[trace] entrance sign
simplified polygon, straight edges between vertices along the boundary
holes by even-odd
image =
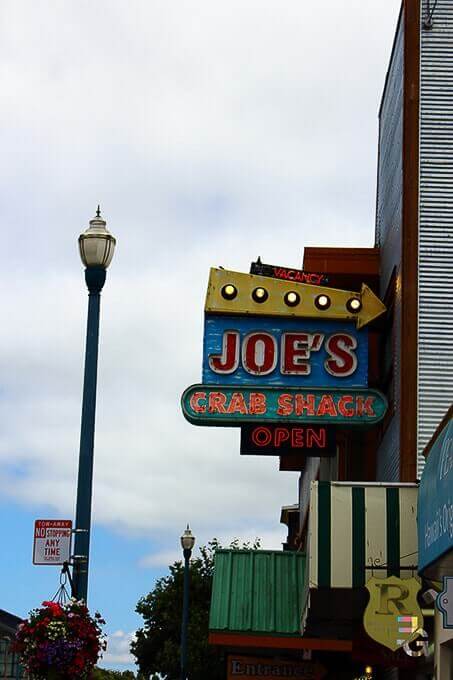
[[[289,385],[303,387],[307,385],[333,387],[366,387],[368,379],[368,329],[359,331],[349,322],[270,317],[265,318],[217,315],[205,316],[202,382],[209,384],[236,385]]]
[[[266,264],[262,263],[260,259],[257,261],[251,263],[250,273],[263,276],[301,283],[305,283],[315,285],[326,285],[328,282],[328,277],[324,274],[320,273],[308,272],[301,270]]]
[[[386,398],[375,389],[349,390],[314,388],[305,389],[295,388],[219,386],[198,384],[187,388],[182,397],[182,411],[187,420],[195,425],[238,426],[250,422],[267,423],[311,423],[319,425],[372,425],[378,422],[384,417],[387,407]]]
[[[227,662],[227,680],[234,680],[238,678],[243,678],[247,680],[260,680],[264,677],[283,678],[293,678],[301,680],[321,680],[326,674],[326,669],[318,663],[303,661],[273,659],[269,657],[257,657],[237,655],[229,655]]]
[[[430,576],[452,575],[453,559],[453,537],[453,418],[446,425],[433,445],[427,458],[420,485],[418,501],[419,572],[422,572],[431,565]],[[440,557],[444,563],[444,568],[439,564],[433,565]]]
[[[290,281],[286,281],[260,276],[212,268],[210,272],[210,276],[205,307],[205,313],[288,317],[325,319],[355,322],[358,330],[385,312],[386,307],[365,283],[359,292],[347,291],[321,286],[302,283],[296,284]]]
[[[242,425],[241,430],[241,444],[240,453],[244,455],[271,455],[294,454],[303,454],[304,456],[329,457],[336,455],[336,438],[334,428],[322,426],[302,426],[262,424],[258,425]]]
[[[72,520],[35,520],[34,532],[33,564],[38,565],[61,565],[65,562],[69,561],[71,553]]]
[[[418,578],[401,579],[392,575],[385,579],[373,577],[368,580],[366,587],[370,594],[370,599],[364,614],[363,625],[368,635],[374,640],[394,651],[418,636],[418,631],[423,628],[423,617],[421,609],[417,601],[417,595],[422,587]]]

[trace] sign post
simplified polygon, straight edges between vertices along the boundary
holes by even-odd
[[[72,524],[72,520],[41,520],[35,520],[34,533],[33,558],[33,564],[38,565],[62,565],[70,560],[71,550]]]

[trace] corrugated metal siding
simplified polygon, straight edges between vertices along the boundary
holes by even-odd
[[[397,286],[394,313],[394,395],[395,415],[388,428],[377,453],[377,479],[381,481],[397,481],[399,477],[399,405],[401,338],[401,291],[398,285],[400,269],[402,244],[402,159],[403,137],[403,69],[404,27],[403,14],[401,13],[385,87],[379,119],[379,149],[376,228],[376,245],[380,247],[381,263],[381,298],[385,295],[394,269],[397,274]]]
[[[304,582],[305,562],[305,555],[300,553],[264,551],[218,550],[216,554],[209,626],[210,630],[252,633],[271,633],[279,635],[300,635],[301,600]]]
[[[399,479],[399,417],[394,415],[386,431],[383,439],[379,448],[377,461],[376,476],[377,480],[383,482],[391,482]]]
[[[402,155],[403,133],[403,62],[404,34],[402,14],[398,26],[379,117],[379,155],[377,189],[376,244],[381,250],[381,293],[385,293],[394,266],[400,262],[401,256],[402,202]]]
[[[419,319],[418,396],[418,474],[420,478],[424,463],[422,452],[443,416],[453,401],[453,261],[453,3],[449,0],[438,0],[433,17],[433,25],[431,31],[421,30],[421,69],[420,190],[419,249]],[[426,0],[422,0],[422,17],[426,15]]]

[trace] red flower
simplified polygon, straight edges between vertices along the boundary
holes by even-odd
[[[63,610],[60,604],[50,601],[45,601],[41,604],[48,609],[50,609],[54,617],[59,617],[63,616]]]
[[[28,620],[24,621],[18,628],[14,645],[23,665],[32,673],[40,677],[46,676],[49,669],[57,667],[67,680],[79,680],[87,677],[99,658],[106,645],[101,626],[103,621],[99,615],[91,617],[86,606],[74,601],[62,606],[54,602],[44,601],[41,609],[37,609],[32,611]],[[54,636],[48,634],[48,626],[56,619],[61,620],[66,632],[65,637],[56,644]],[[78,649],[69,644],[75,641],[83,645]],[[61,644],[61,653],[57,650]]]

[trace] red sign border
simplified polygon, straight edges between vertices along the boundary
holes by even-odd
[[[51,528],[62,528],[71,530],[70,547],[70,553],[72,546],[73,521],[64,519],[36,519],[34,523],[33,547],[32,552],[32,564],[36,566],[62,566],[64,563],[64,561],[60,563],[44,563],[35,561],[36,530],[38,523],[43,522],[53,522],[51,523],[59,522],[63,525],[59,527],[48,527]]]

